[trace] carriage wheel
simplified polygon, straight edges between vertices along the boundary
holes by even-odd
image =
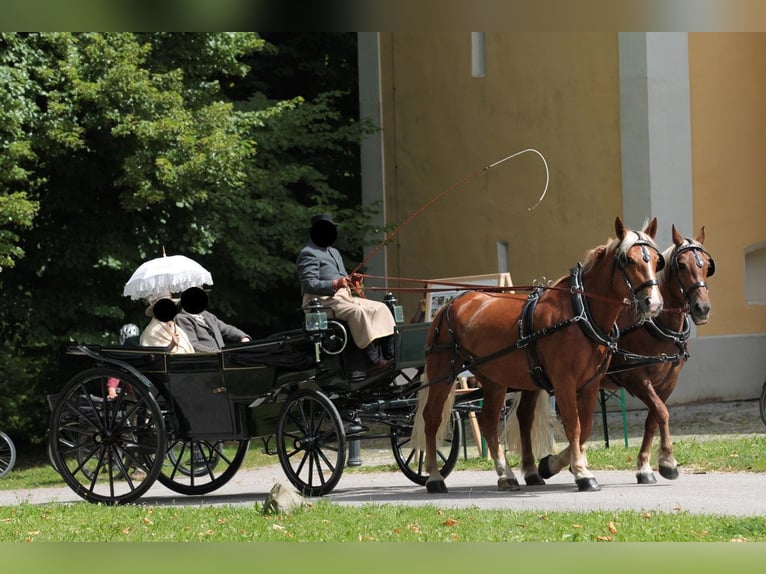
[[[16,450],[14,444],[8,435],[3,432],[0,432],[0,478],[1,478],[11,471],[15,464],[16,460]]]
[[[213,491],[225,485],[239,469],[248,450],[250,440],[229,441],[185,440],[170,440],[162,472],[158,478],[159,482],[173,491],[187,495],[202,495]]]
[[[421,486],[425,485],[429,476],[425,469],[425,452],[411,447],[412,426],[401,426],[391,428],[391,443],[394,457],[398,466],[405,476],[413,482]],[[451,416],[452,434],[443,447],[437,450],[437,462],[441,464],[439,471],[442,477],[446,478],[453,470],[458,460],[462,434],[459,413],[452,411]]]
[[[279,461],[288,479],[304,496],[319,496],[329,493],[337,484],[342,474],[346,457],[346,443],[345,432],[342,420],[334,404],[322,393],[311,390],[302,390],[289,397],[279,416],[277,431],[277,446]]]
[[[110,504],[121,504],[135,501],[148,490],[157,478],[162,468],[163,457],[157,455],[166,451],[166,438],[162,415],[156,400],[144,385],[131,374],[106,368],[94,368],[82,372],[69,381],[58,396],[51,415],[49,434],[50,457],[53,465],[76,494],[89,501]],[[107,379],[119,379],[119,395],[112,399],[107,399]]]
[[[760,410],[760,415],[764,424],[766,425],[766,381],[762,388],[760,399],[760,404],[759,406]]]

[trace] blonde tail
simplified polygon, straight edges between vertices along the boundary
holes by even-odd
[[[411,439],[411,448],[425,453],[425,436],[423,412],[428,399],[430,387],[427,387],[418,392],[418,399],[417,408],[413,424]],[[453,385],[447,398],[444,403],[442,410],[441,422],[436,435],[436,444],[437,448],[443,444],[446,438],[451,435],[453,429],[451,423],[452,419],[451,412],[454,405],[455,395],[455,386]],[[424,377],[423,383],[427,383]]]
[[[534,420],[531,431],[532,450],[534,458],[538,460],[546,455],[555,453],[555,442],[553,436],[554,421],[549,403],[549,397],[547,393],[539,392],[535,408]],[[521,456],[520,433],[518,419],[516,415],[519,401],[515,401],[513,409],[508,418],[508,422],[505,429],[505,442],[507,450],[512,453]]]

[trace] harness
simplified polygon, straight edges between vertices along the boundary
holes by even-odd
[[[615,356],[627,363],[616,367],[613,364],[607,374],[616,385],[622,386],[619,374],[637,368],[671,362],[674,366],[689,359],[688,344],[691,332],[691,323],[687,314],[685,315],[681,332],[669,329],[654,319],[650,319],[630,325],[622,330],[622,335],[626,335],[640,328],[645,328],[653,336],[661,341],[673,343],[678,349],[678,353],[670,355],[665,354],[657,355],[641,355],[620,349],[616,349]],[[705,265],[700,253],[704,253],[709,259],[708,277],[713,275],[715,271],[715,263],[711,255],[701,246],[686,237],[687,244],[677,247],[671,260],[671,270],[675,275],[679,290],[687,301],[694,290],[701,288],[708,288],[705,281],[698,281],[685,288],[681,282],[678,259],[681,254],[687,251],[692,251],[695,263],[700,269]]]
[[[458,373],[464,370],[476,371],[476,367],[519,349],[525,351],[530,375],[534,383],[553,396],[553,387],[539,359],[536,348],[537,340],[577,323],[587,337],[599,345],[606,346],[607,350],[604,359],[594,375],[585,385],[590,383],[605,372],[612,354],[616,350],[620,332],[615,322],[609,334],[605,333],[594,321],[584,293],[582,281],[582,264],[578,263],[570,272],[570,283],[571,303],[574,313],[574,317],[534,331],[534,311],[545,287],[538,287],[527,297],[518,323],[519,339],[514,343],[483,357],[477,357],[462,348],[457,340],[456,334],[450,323],[450,308],[465,292],[459,295],[447,304],[447,310],[439,315],[439,321],[434,330],[436,339],[445,322],[452,339],[450,343],[439,345],[432,345],[426,348],[426,354],[446,350],[451,351],[450,373],[441,379],[427,382],[429,386],[442,380],[455,379]],[[462,357],[462,361],[458,364],[457,357]]]

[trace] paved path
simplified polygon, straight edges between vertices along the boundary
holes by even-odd
[[[339,504],[356,506],[370,504],[434,505],[442,508],[475,507],[490,509],[552,511],[630,510],[652,512],[681,512],[746,516],[766,516],[766,474],[732,473],[683,474],[675,481],[660,479],[656,485],[637,485],[632,471],[599,471],[595,473],[602,488],[599,492],[579,493],[568,471],[554,477],[543,487],[523,487],[519,492],[503,493],[496,491],[494,471],[463,471],[454,471],[447,479],[448,494],[431,495],[398,472],[345,472],[335,490],[325,498]],[[156,483],[138,503],[150,505],[252,504],[263,501],[273,485],[286,480],[278,464],[260,469],[240,470],[232,481],[217,491],[205,496],[185,496],[175,493]],[[84,502],[67,487],[0,492],[0,505]]]

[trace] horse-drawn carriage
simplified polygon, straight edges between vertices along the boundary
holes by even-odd
[[[589,251],[583,264],[573,268],[570,275],[523,298],[514,294],[469,292],[442,307],[432,323],[398,325],[395,334],[395,360],[389,369],[371,374],[358,373],[344,324],[328,319],[317,302],[307,313],[304,328],[229,347],[220,352],[171,355],[161,348],[73,346],[69,352],[86,357],[94,365],[75,376],[53,400],[50,433],[51,458],[67,484],[89,502],[124,503],[139,499],[156,480],[172,490],[188,495],[210,493],[229,481],[241,465],[251,439],[262,438],[270,454],[276,454],[287,477],[304,495],[328,494],[339,482],[346,462],[348,440],[389,439],[396,463],[409,479],[433,492],[445,492],[444,479],[454,468],[459,452],[462,425],[455,423],[463,411],[475,410],[502,489],[515,490],[519,485],[499,444],[498,422],[509,390],[522,392],[518,404],[522,472],[527,484],[543,484],[545,479],[568,465],[580,490],[597,490],[599,485],[589,469],[582,449],[590,431],[598,390],[615,354],[629,370],[644,369],[636,381],[622,380],[620,384],[647,402],[650,412],[640,456],[639,482],[651,482],[647,461],[653,432],[659,422],[662,436],[661,474],[671,479],[675,473],[664,401],[673,389],[686,356],[685,333],[664,326],[663,348],[639,340],[629,354],[617,354],[621,340],[617,321],[624,309],[632,309],[641,325],[663,312],[683,325],[688,310],[696,322],[706,322],[709,305],[705,280],[714,270],[714,262],[702,246],[704,231],[697,240],[685,239],[674,230],[674,244],[662,254],[655,245],[656,218],[641,232],[630,231],[618,217],[615,223],[617,238]],[[542,390],[555,395],[569,444],[561,454],[546,456],[536,467],[532,450],[534,413]],[[479,390],[455,398],[452,394],[456,374],[468,368],[482,384]],[[119,394],[110,401],[106,388],[118,381]],[[681,306],[663,311],[663,297]],[[369,427],[383,425],[387,433],[372,433]],[[394,297],[386,298],[396,317]],[[453,423],[447,433],[441,429],[444,421]],[[668,259],[668,271],[657,277]]]
[[[303,494],[313,496],[329,493],[337,484],[346,465],[348,440],[389,440],[397,465],[412,482],[425,484],[421,453],[408,447],[423,366],[427,324],[399,324],[395,332],[395,359],[390,369],[366,374],[358,362],[364,357],[351,341],[343,323],[329,319],[317,304],[306,313],[304,328],[281,332],[267,338],[226,347],[219,353],[170,354],[162,347],[72,345],[67,352],[84,358],[91,365],[72,378],[57,395],[48,398],[52,409],[49,433],[50,457],[67,484],[85,500],[110,504],[131,502],[139,498],[157,481],[174,491],[191,496],[212,492],[227,483],[239,469],[252,439],[261,439],[268,454],[276,454],[288,479]],[[454,423],[452,437],[440,454],[442,472],[446,475],[454,468],[459,454],[461,426]],[[472,409],[470,396],[455,409],[455,420],[460,410]],[[118,385],[118,396],[109,399],[108,386]],[[392,312],[397,311],[393,296],[386,298]]]

